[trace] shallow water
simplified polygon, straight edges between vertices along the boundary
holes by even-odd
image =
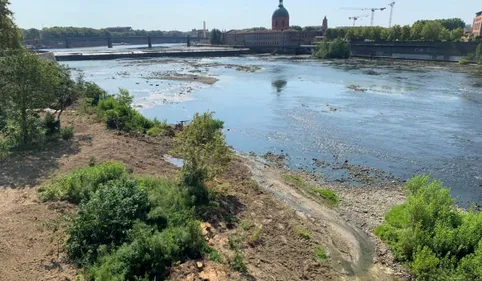
[[[474,201],[482,204],[482,97],[481,78],[450,70],[451,65],[421,64],[397,66],[396,61],[375,68],[361,64],[338,64],[309,60],[282,58],[239,57],[204,59],[167,59],[67,62],[70,67],[83,71],[87,80],[94,81],[113,94],[121,86],[135,95],[135,102],[141,112],[148,117],[175,122],[190,120],[195,112],[215,111],[217,118],[224,120],[228,143],[240,152],[273,153],[287,153],[290,166],[295,169],[302,168],[328,173],[328,179],[335,179],[344,175],[336,170],[318,168],[312,159],[326,160],[330,163],[341,163],[346,160],[351,163],[381,170],[406,180],[415,174],[428,173],[445,182],[462,203]],[[160,80],[153,78],[165,72],[214,76],[220,80],[214,86],[193,82]],[[234,65],[258,66],[263,69],[252,73],[240,71]],[[351,90],[346,87],[353,84],[367,90],[364,92]]]

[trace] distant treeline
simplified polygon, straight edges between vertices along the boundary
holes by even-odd
[[[330,40],[338,38],[343,38],[349,40],[391,41],[460,41],[464,34],[463,29],[466,25],[464,21],[455,17],[454,19],[428,20],[422,20],[415,22],[412,26],[406,25],[404,26],[396,25],[391,28],[375,27],[353,27],[329,29],[326,32],[325,36]]]
[[[69,37],[119,37],[142,36],[163,36],[184,37],[189,35],[193,35],[194,32],[197,37],[197,31],[188,32],[174,31],[155,31],[137,30],[133,30],[122,32],[111,32],[105,29],[98,29],[79,27],[52,27],[48,28],[44,28],[40,30],[32,28],[32,29],[21,29],[22,40],[29,40],[54,39]]]

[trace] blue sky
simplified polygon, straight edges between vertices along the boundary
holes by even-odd
[[[224,30],[261,26],[269,27],[272,13],[277,8],[278,0],[11,0],[17,23],[21,28],[59,26],[78,26],[100,28],[111,26],[131,26],[136,29],[157,30],[179,30],[186,31],[194,28],[201,29],[203,20],[207,21],[208,29],[217,28]],[[329,20],[329,26],[347,26],[353,24],[347,17],[369,14],[369,11],[341,10],[341,7],[386,7],[390,0],[340,0],[336,1],[316,0],[285,0],[285,7],[290,11],[291,25],[320,25],[325,14]],[[419,19],[429,19],[459,17],[471,24],[477,8],[482,11],[480,0],[467,0],[463,1],[447,0],[400,0],[395,4],[393,24],[410,24]],[[375,25],[388,26],[390,10],[378,12],[375,17]],[[368,17],[359,22],[360,25],[370,25],[370,18]]]

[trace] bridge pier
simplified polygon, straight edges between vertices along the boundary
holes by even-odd
[[[71,48],[71,43],[69,39],[67,37],[65,40],[65,48]]]
[[[151,36],[148,36],[148,48],[151,49],[152,47],[152,43]]]
[[[107,40],[107,44],[108,48],[113,48],[112,38],[111,40],[110,36]]]

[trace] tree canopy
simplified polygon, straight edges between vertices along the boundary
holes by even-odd
[[[463,28],[466,24],[459,19],[448,19],[446,20],[437,20],[429,21],[425,20],[416,22],[411,26],[407,25],[403,26],[396,25],[391,28],[375,27],[355,27],[328,29],[325,34],[328,39],[332,40],[336,38],[341,38],[349,40],[391,41],[460,41],[463,35]]]
[[[9,0],[0,0],[0,50],[12,49],[16,49],[21,47],[20,36],[19,31],[17,27],[13,21],[13,12],[9,8],[10,3]]]
[[[210,34],[210,43],[213,45],[221,45],[223,42],[223,38],[222,32],[218,29],[213,29]]]

